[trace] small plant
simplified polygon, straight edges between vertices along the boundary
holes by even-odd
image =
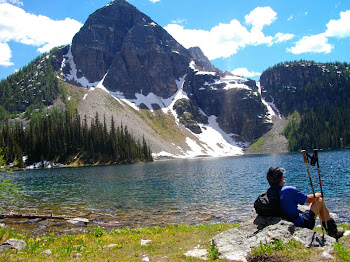
[[[337,258],[341,259],[345,261],[350,261],[350,250],[345,248],[344,248],[342,243],[337,242],[333,244],[334,248],[336,252]]]
[[[6,233],[6,230],[2,228],[0,228],[0,240],[2,240],[2,239]]]
[[[338,226],[342,228],[345,230],[350,230],[350,224],[345,224],[343,223]]]
[[[105,232],[100,226],[96,226],[92,228],[91,227],[89,228],[88,233],[92,236],[97,238],[102,237],[105,233]]]
[[[27,248],[29,253],[32,254],[37,253],[40,248],[40,239],[38,238],[34,240],[33,238],[29,238],[27,242]]]
[[[207,248],[208,254],[207,256],[209,260],[217,260],[219,257],[218,248],[216,247],[211,243],[210,242]]]
[[[267,240],[264,245],[260,240],[260,245],[252,250],[252,254],[255,255],[264,255],[269,254],[275,251],[280,251],[284,249],[284,245],[282,241],[278,240],[272,243],[267,243]]]

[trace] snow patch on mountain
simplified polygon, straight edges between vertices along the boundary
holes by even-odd
[[[71,49],[67,52],[62,63],[62,67],[70,65],[70,73],[66,75],[62,74],[64,81],[75,81],[91,91],[97,87],[111,94],[118,102],[124,106],[126,104],[138,111],[141,105],[145,105],[151,111],[153,111],[153,105],[158,105],[164,113],[169,113],[173,115],[176,121],[177,125],[180,125],[177,113],[173,108],[177,100],[184,99],[189,99],[187,94],[183,89],[187,74],[179,78],[176,82],[178,90],[174,95],[166,99],[158,96],[153,93],[149,93],[145,96],[142,92],[135,94],[136,99],[127,99],[121,91],[112,92],[106,89],[103,84],[105,78],[108,74],[108,71],[101,80],[91,84],[85,77],[77,77],[78,72],[72,56]],[[243,147],[248,146],[245,144],[239,144],[233,139],[234,135],[225,133],[218,125],[216,121],[217,116],[208,117],[209,124],[199,124],[202,131],[201,135],[192,133],[193,138],[187,137],[186,142],[190,150],[179,149],[184,155],[176,155],[166,152],[160,152],[154,155],[157,157],[172,157],[177,158],[186,157],[211,156],[215,157],[222,156],[230,156],[243,154]],[[234,76],[229,75],[221,77],[213,85],[225,83],[225,89],[238,88],[246,88],[251,90],[248,86],[244,85],[246,79]],[[206,72],[195,69],[195,63],[191,62],[189,66],[200,74],[217,74],[214,72]],[[205,114],[201,109],[201,114]]]
[[[232,137],[235,135],[225,133],[219,126],[216,120],[218,118],[213,115],[208,118],[208,124],[200,124],[202,132],[201,134],[194,134],[203,144],[200,146],[192,140],[186,140],[187,144],[191,147],[191,151],[186,152],[188,156],[195,156],[204,155],[217,157],[222,156],[226,156],[241,155],[244,153],[242,148],[248,146],[247,144],[238,144]]]
[[[263,104],[267,107],[268,112],[266,116],[266,117],[268,120],[267,121],[272,123],[272,117],[277,115],[281,120],[282,117],[280,112],[274,103],[274,100],[271,96],[272,102],[268,102],[261,96],[261,100]],[[261,89],[260,82],[258,82],[256,83],[260,94],[261,95]]]
[[[98,85],[101,82],[99,81],[94,83],[90,83],[88,79],[85,77],[84,76],[80,77],[77,76],[78,71],[74,62],[73,56],[71,50],[71,45],[68,52],[64,57],[61,66],[61,72],[63,72],[63,68],[69,65],[70,67],[70,72],[69,74],[65,74],[61,73],[61,77],[62,76],[64,81],[74,81],[86,88],[90,87],[94,87]]]
[[[212,90],[219,90],[219,87],[225,86],[222,88],[226,90],[233,89],[245,89],[250,90],[252,89],[248,86],[244,84],[249,81],[248,79],[226,73],[224,76],[220,76],[220,77],[221,78],[215,79],[213,83],[205,82],[204,87],[202,87],[198,90],[203,90],[207,89],[205,87],[209,88]],[[191,61],[189,65],[190,68],[196,72],[196,75],[210,75],[217,76],[217,72],[211,71],[200,71],[197,67],[195,61]]]

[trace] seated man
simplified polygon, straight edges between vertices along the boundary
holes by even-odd
[[[314,228],[316,215],[315,214],[319,215],[322,222],[324,228],[326,228],[326,224],[325,221],[327,221],[327,226],[328,228],[327,233],[328,235],[337,239],[341,237],[344,233],[344,230],[341,228],[337,229],[335,222],[331,217],[330,219],[329,211],[326,205],[323,201],[321,193],[316,193],[316,202],[313,194],[307,195],[296,188],[291,186],[284,186],[285,182],[283,175],[285,171],[285,169],[274,166],[270,167],[267,173],[267,179],[271,187],[280,188],[279,194],[280,196],[280,203],[282,210],[286,215],[286,217],[298,227],[302,227],[312,229]],[[308,208],[305,213],[301,213],[298,209],[297,205],[299,204],[303,205],[305,202],[310,204]]]

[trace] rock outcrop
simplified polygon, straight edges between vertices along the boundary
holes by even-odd
[[[198,47],[192,47],[188,49],[188,50],[193,58],[195,59],[196,63],[197,64],[203,68],[205,70],[207,70],[211,72],[218,71],[220,70],[216,68],[211,64],[211,63],[209,59],[205,56],[202,50]]]
[[[261,244],[268,244],[278,240],[286,243],[294,239],[299,242],[300,242],[309,247],[319,247],[327,250],[332,249],[332,245],[337,241],[335,239],[326,235],[324,237],[324,242],[321,235],[311,230],[303,228],[295,227],[293,223],[283,220],[280,218],[264,217],[258,216],[253,220],[248,222],[238,227],[219,234],[212,239],[212,243],[218,250],[219,254],[219,258],[231,261],[247,261],[246,258],[253,248],[257,247]]]
[[[16,239],[9,239],[1,245],[0,246],[0,253],[3,252],[4,252],[10,249],[17,249],[15,250],[20,251],[26,248],[26,244],[25,241]]]

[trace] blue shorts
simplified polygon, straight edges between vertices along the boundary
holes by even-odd
[[[315,215],[313,211],[311,210],[306,210],[305,212],[300,215],[301,221],[302,219],[302,225],[301,223],[300,227],[307,228],[312,230],[314,228],[315,224]]]

